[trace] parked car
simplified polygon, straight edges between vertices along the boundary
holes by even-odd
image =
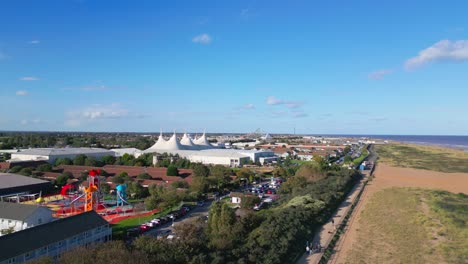
[[[160,218],[161,222],[161,224],[167,223],[170,219],[168,216],[165,216]]]
[[[136,228],[132,228],[127,230],[127,236],[130,237],[138,236],[140,234],[140,230],[137,226]]]
[[[141,224],[139,228],[140,232],[145,232],[151,229],[150,228],[150,227],[145,224]]]
[[[204,205],[204,201],[199,201],[197,204],[198,206],[203,207]]]

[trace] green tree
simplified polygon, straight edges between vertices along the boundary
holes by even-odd
[[[209,172],[209,168],[201,163],[196,163],[192,165],[193,172],[194,176],[199,177],[205,177],[209,176],[210,170]]]
[[[250,195],[245,195],[241,197],[241,208],[248,209],[253,209],[253,207],[261,202],[261,200],[258,196]]]
[[[67,158],[57,158],[55,162],[55,166],[66,165],[73,165],[73,161],[71,159]]]
[[[17,173],[23,168],[20,166],[15,166],[11,168],[10,171],[12,173]]]
[[[168,176],[177,176],[179,175],[178,170],[175,166],[171,165],[169,165],[167,169],[166,174]]]
[[[93,167],[98,166],[98,161],[93,157],[89,157],[91,156],[87,157],[86,158],[84,164],[86,166],[91,166]]]
[[[152,178],[151,175],[150,175],[147,173],[142,173],[138,175],[137,178],[140,179],[150,179]]]
[[[76,156],[73,161],[73,165],[81,165],[79,166],[85,165],[85,162],[87,158],[87,156],[83,154],[80,154]]]
[[[68,172],[64,172],[59,176],[58,176],[55,182],[56,185],[60,186],[60,187],[65,185],[66,184],[68,179],[72,179],[73,177],[72,173]]]
[[[116,159],[114,156],[108,155],[106,155],[102,157],[102,162],[107,165],[111,165],[115,163]]]
[[[43,165],[39,165],[37,168],[38,171],[45,172],[51,172],[52,170],[52,166],[49,164],[41,164]]]
[[[325,177],[325,173],[321,170],[319,166],[311,164],[302,164],[296,172],[295,176],[298,177],[303,177],[307,179],[308,180],[313,182]]]
[[[127,190],[129,194],[133,197],[138,199],[141,198],[148,196],[148,190],[143,187],[137,182],[132,182],[130,183],[129,184]]]
[[[30,168],[23,168],[17,173],[25,176],[31,176],[32,174],[32,169]]]
[[[172,183],[171,184],[172,187],[177,188],[189,188],[189,184],[184,180],[180,180],[182,181],[175,181]]]
[[[100,190],[105,194],[109,194],[111,189],[111,187],[108,183],[104,182],[101,182],[100,186]]]

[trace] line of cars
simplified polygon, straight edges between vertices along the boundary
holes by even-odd
[[[137,236],[144,233],[156,228],[160,227],[168,223],[173,223],[175,220],[184,216],[191,210],[188,206],[184,206],[179,210],[173,211],[168,214],[168,215],[161,217],[152,219],[136,228],[128,229],[127,231],[127,235],[128,237]]]

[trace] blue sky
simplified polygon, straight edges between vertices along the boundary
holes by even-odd
[[[34,1],[12,0],[0,2],[0,130],[85,131],[130,131],[145,132],[170,131],[249,132],[258,128],[273,133],[301,133],[324,134],[468,134],[468,1],[387,1],[378,4],[374,1],[127,1],[78,0]]]

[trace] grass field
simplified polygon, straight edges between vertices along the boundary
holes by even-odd
[[[376,193],[371,199],[362,213],[359,224],[361,229],[357,231],[357,246],[353,247],[347,257],[346,263],[468,263],[468,196],[463,194],[455,194],[444,191],[425,190],[412,188],[389,188]]]
[[[379,156],[380,161],[393,166],[411,168],[432,170],[442,172],[457,172],[468,173],[468,152],[465,152],[458,150],[434,147],[405,144],[389,144],[385,145],[376,145],[375,148]]]

